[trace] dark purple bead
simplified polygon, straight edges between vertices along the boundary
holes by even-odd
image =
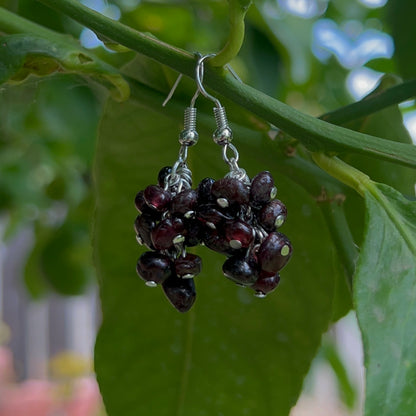
[[[197,192],[192,189],[186,189],[181,192],[173,197],[171,204],[170,212],[173,214],[185,214],[194,212],[196,208],[197,204]]]
[[[136,269],[137,272],[142,279],[145,280],[148,286],[155,286],[162,283],[164,281],[171,275],[172,271],[171,267],[172,265],[170,259],[166,256],[160,253],[152,251],[149,251],[142,254],[138,261]]]
[[[236,178],[227,177],[219,180],[215,182],[212,186],[211,192],[215,197],[220,206],[224,207],[223,203],[219,202],[227,200],[229,205],[236,203],[239,204],[248,204],[249,202],[250,190],[249,186],[244,183]]]
[[[140,212],[138,213],[142,213],[147,206],[146,202],[144,198],[144,191],[142,190],[138,192],[135,198],[135,203],[136,209]]]
[[[202,231],[202,226],[200,222],[198,220],[194,219],[186,219],[185,217],[184,221],[185,231],[186,229],[185,238],[185,244],[187,247],[191,247],[196,246],[200,244]]]
[[[260,298],[265,297],[269,293],[276,289],[280,281],[280,273],[271,273],[262,271],[259,276],[258,280],[250,287],[256,292],[255,295]]]
[[[158,176],[158,183],[160,187],[164,188],[165,186],[165,181],[167,177],[171,172],[172,171],[172,167],[170,166],[165,166],[159,171]]]
[[[175,243],[179,243],[185,241],[184,232],[185,234],[185,229],[183,221],[179,218],[166,218],[159,223],[151,232],[151,239],[154,247],[158,250],[163,250],[171,248]]]
[[[282,225],[285,221],[287,217],[287,209],[285,205],[279,200],[273,200],[266,205],[259,211],[258,215],[258,219],[259,223],[267,232],[271,232],[275,230]]]
[[[254,264],[250,264],[244,256],[232,256],[227,259],[223,265],[223,272],[225,276],[236,283],[246,286],[250,286],[255,283],[258,278],[258,271]]]
[[[287,264],[292,254],[292,246],[288,238],[284,234],[277,232],[272,232],[263,242],[260,246],[257,255],[258,260],[261,270],[277,273],[279,271]]]
[[[185,257],[180,257],[175,260],[174,265],[175,271],[177,276],[184,278],[191,278],[197,276],[201,272],[202,262],[201,258],[197,255],[191,253],[187,253]]]
[[[215,181],[214,179],[208,177],[208,178],[203,179],[199,184],[197,188],[198,200],[198,205],[200,205],[210,203],[215,201],[215,200],[211,192],[212,186]]]
[[[194,303],[196,298],[196,293],[195,286],[194,282],[192,278],[188,279],[182,279],[172,274],[168,279],[163,282],[162,287],[165,294],[167,298],[170,302],[178,311],[183,313],[188,311]]]
[[[156,227],[156,222],[152,216],[145,214],[137,215],[134,225],[135,230],[138,237],[140,238],[141,242],[151,249],[155,249],[154,248],[151,238],[151,234],[152,230]]]
[[[250,199],[256,207],[259,204],[263,204],[268,202],[276,196],[276,189],[274,185],[274,181],[272,176],[268,171],[264,171],[259,173],[252,179],[250,191]]]
[[[254,238],[254,231],[252,227],[248,224],[242,221],[236,220],[237,221],[227,222],[225,225],[224,229],[227,240],[232,248],[237,249],[242,248],[247,248],[253,242]]]
[[[202,240],[206,247],[212,250],[228,256],[236,254],[242,251],[231,248],[225,236],[219,233],[218,230],[214,230],[206,228],[203,233]]]
[[[196,215],[197,219],[211,228],[215,229],[218,224],[225,221],[229,221],[233,219],[231,215],[221,212],[216,205],[211,204],[199,206]]]
[[[170,192],[165,190],[161,187],[157,185],[149,185],[144,191],[144,197],[147,204],[150,207],[162,212],[163,211],[167,210],[171,201],[171,196]]]

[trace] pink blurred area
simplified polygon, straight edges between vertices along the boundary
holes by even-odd
[[[61,382],[56,382],[45,380],[27,380],[21,383],[14,382],[13,358],[11,351],[4,347],[0,347],[0,416],[97,416],[102,410],[102,403],[100,394],[96,380],[92,377],[87,377],[66,381],[64,387]]]
[[[20,384],[11,384],[7,386],[1,386],[0,395],[0,416],[52,416],[58,408],[58,404],[54,396],[54,387],[51,382],[40,380],[28,380]]]

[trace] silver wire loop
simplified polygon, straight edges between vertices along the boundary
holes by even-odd
[[[235,146],[229,143],[229,144],[224,145],[222,150],[223,156],[223,160],[228,164],[230,168],[230,172],[225,176],[235,178],[249,184],[250,180],[245,170],[238,166],[239,154]],[[230,157],[228,157],[227,152],[229,148],[233,155]]]
[[[188,167],[186,163],[187,158],[188,154],[188,148],[185,144],[180,147],[178,158],[172,168],[170,174],[166,176],[165,183],[165,189],[170,191],[173,195],[179,194],[183,189],[188,189],[192,187],[192,172]]]

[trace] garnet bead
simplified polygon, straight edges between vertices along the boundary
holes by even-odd
[[[147,206],[146,202],[144,198],[144,192],[143,190],[139,192],[138,192],[135,198],[135,203],[136,209],[140,212],[138,213],[142,213]]]
[[[136,233],[142,242],[144,244],[151,249],[155,248],[154,247],[151,238],[151,231],[156,227],[156,222],[151,215],[143,214],[137,216],[134,225]]]
[[[220,233],[216,230],[206,228],[203,233],[202,240],[206,247],[212,250],[229,256],[240,252],[240,250],[233,249],[229,244],[225,236]]]
[[[166,256],[160,253],[152,251],[149,251],[142,254],[138,261],[136,269],[137,272],[142,279],[145,280],[147,285],[153,287],[161,283],[167,279],[171,274],[171,263],[170,259]]]
[[[191,247],[196,246],[200,243],[201,239],[202,227],[199,221],[195,219],[189,219],[185,218],[184,221],[185,231],[186,229],[185,238],[185,244],[187,247]]]
[[[215,180],[211,178],[207,177],[201,181],[197,188],[198,200],[198,206],[212,202],[215,200],[211,192],[212,188],[212,186],[215,182]]]
[[[144,191],[144,198],[149,207],[156,209],[158,211],[165,211],[168,207],[171,201],[171,196],[170,192],[165,190],[161,187],[156,185],[149,185]]]
[[[256,282],[258,278],[258,272],[255,266],[249,263],[244,257],[238,256],[232,256],[227,259],[223,265],[223,272],[226,277],[235,282],[241,285],[249,286]]]
[[[250,199],[256,204],[263,204],[268,202],[276,196],[276,189],[274,186],[274,181],[271,175],[268,171],[264,171],[259,173],[252,179],[250,191]]]
[[[256,293],[254,295],[261,298],[265,296],[276,289],[280,281],[280,273],[270,273],[262,271],[258,279],[251,287]]]
[[[212,185],[212,189],[211,191],[215,198],[222,200],[227,200],[229,204],[237,203],[240,204],[248,204],[249,201],[250,191],[249,187],[241,181],[235,178],[230,177],[226,177],[217,181]]]
[[[226,223],[225,228],[225,234],[228,241],[231,247],[235,249],[238,249],[243,247],[247,249],[254,239],[254,230],[250,225],[245,222],[237,220],[237,221],[230,222]]]
[[[164,292],[166,296],[170,302],[178,311],[183,313],[188,311],[194,303],[196,298],[196,293],[195,286],[194,282],[192,278],[188,279],[182,279],[172,274],[168,279],[163,282],[162,287]]]
[[[179,218],[166,218],[159,223],[151,232],[151,239],[154,246],[157,250],[163,250],[171,248],[174,244],[182,242],[186,239],[183,235],[185,233],[185,229],[183,221]]]
[[[258,219],[259,223],[267,232],[271,232],[280,227],[285,221],[287,217],[287,209],[285,205],[279,200],[273,200],[261,209],[258,214]]]
[[[222,212],[214,205],[210,204],[211,205],[204,205],[199,207],[196,216],[198,220],[207,225],[210,229],[215,229],[218,224],[225,221],[230,221],[234,218],[232,216]]]
[[[185,257],[180,257],[174,261],[174,265],[175,271],[177,276],[184,278],[191,278],[197,275],[201,272],[202,261],[200,257],[194,254],[187,253]]]
[[[197,206],[197,199],[198,195],[196,191],[192,189],[186,189],[181,192],[173,197],[170,212],[173,214],[186,214],[194,212]]]
[[[258,260],[261,270],[269,272],[278,272],[287,264],[292,254],[292,246],[288,238],[284,234],[277,232],[272,232],[263,242],[260,246],[257,255]]]
[[[165,166],[159,171],[158,176],[158,183],[160,187],[164,188],[167,176],[171,173],[172,169],[172,167],[170,166]]]

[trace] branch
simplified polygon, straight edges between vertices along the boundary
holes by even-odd
[[[395,142],[356,132],[326,122],[304,114],[252,88],[237,81],[230,75],[224,75],[223,71],[211,68],[207,65],[204,79],[206,86],[228,98],[296,138],[312,151],[322,150],[332,152],[344,152],[365,154],[407,166],[416,167],[416,146]],[[195,58],[188,53],[108,18],[86,7],[74,0],[38,0],[43,3],[66,14],[100,34],[172,68],[193,78],[195,63]]]
[[[373,94],[359,101],[332,111],[320,116],[320,119],[335,124],[339,125],[367,116],[390,106],[398,104],[406,100],[416,96],[416,80],[410,80],[389,88],[378,93]]]
[[[244,19],[249,6],[244,7],[239,0],[229,0],[230,31],[230,33],[226,44],[222,50],[217,55],[211,59],[211,64],[215,67],[220,67],[225,65],[233,59],[238,53],[243,43],[245,31]]]
[[[343,205],[336,202],[324,201],[319,205],[327,223],[329,232],[336,248],[337,248],[337,252],[344,267],[348,278],[348,282],[350,287],[352,286],[352,281],[355,271],[356,264],[359,254],[354,242],[345,214]]]

